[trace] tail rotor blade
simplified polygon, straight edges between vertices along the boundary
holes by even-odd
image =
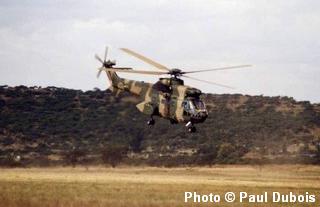
[[[99,78],[101,74],[101,72],[102,72],[104,68],[102,67],[100,68],[98,68],[97,78]]]
[[[101,74],[102,70],[99,70],[97,74],[97,78],[99,78]]]
[[[95,58],[100,62],[103,64],[103,62],[101,58],[96,54],[95,53]]]
[[[108,46],[106,46],[105,50],[104,61],[106,61],[108,52]]]

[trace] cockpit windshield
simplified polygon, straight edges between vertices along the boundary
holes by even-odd
[[[198,99],[187,99],[189,100],[185,100],[183,103],[184,110],[189,113],[194,113],[199,110],[204,110],[206,109],[204,104],[202,100]]]

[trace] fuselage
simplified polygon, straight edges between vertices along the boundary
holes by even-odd
[[[140,97],[142,102],[137,105],[138,110],[150,116],[157,115],[175,122],[185,122],[200,123],[204,122],[208,115],[205,105],[201,99],[200,100],[201,91],[197,89],[184,85],[182,80],[178,79],[171,79],[167,78],[161,79],[155,84],[148,83],[141,81],[130,80],[118,77],[118,75],[114,72],[106,72],[111,83],[111,90],[116,92],[123,91],[127,91],[135,95]]]

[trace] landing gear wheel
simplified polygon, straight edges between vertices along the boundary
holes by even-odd
[[[189,133],[195,133],[196,131],[196,127],[194,126],[190,126],[192,127],[188,127],[188,129],[187,129]]]
[[[154,119],[150,119],[147,123],[150,127],[151,126],[155,124],[155,120]]]

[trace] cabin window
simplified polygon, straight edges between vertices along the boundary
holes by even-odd
[[[158,91],[160,91],[164,93],[170,93],[171,91],[170,87],[164,84],[160,81],[156,82],[152,87],[154,89]]]

